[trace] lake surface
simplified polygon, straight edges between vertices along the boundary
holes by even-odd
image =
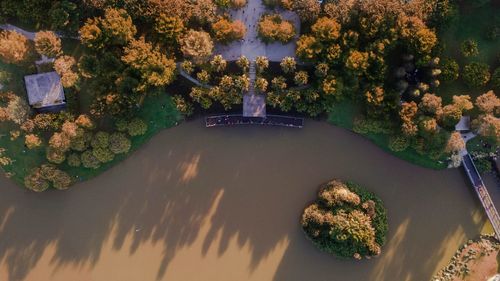
[[[40,194],[28,192],[0,176],[0,280],[67,281],[147,281],[151,280],[186,281],[210,280],[219,281],[251,280],[296,281],[318,280],[339,281],[362,280],[405,281],[426,281],[449,260],[459,245],[479,233],[485,221],[481,207],[461,170],[435,171],[418,167],[389,155],[362,137],[324,123],[307,120],[303,130],[271,127],[205,128],[199,119],[162,132],[125,161],[97,178],[77,185],[65,192],[50,191]],[[380,257],[359,262],[340,260],[319,251],[305,238],[298,223],[303,208],[316,197],[318,185],[333,178],[353,181],[380,195],[388,210],[389,230],[388,239]]]

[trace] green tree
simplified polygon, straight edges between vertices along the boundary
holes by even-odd
[[[486,85],[489,82],[491,75],[489,71],[489,67],[487,64],[474,62],[473,63],[467,64],[464,68],[463,77],[468,86],[472,88],[474,87],[478,87]]]
[[[55,57],[61,54],[61,41],[54,32],[50,31],[41,31],[36,33],[34,40],[35,44],[35,48],[38,53],[45,56],[50,57]]]

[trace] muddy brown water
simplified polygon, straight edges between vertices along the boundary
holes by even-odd
[[[125,161],[97,178],[77,185],[65,192],[52,191],[37,194],[20,189],[4,177],[0,177],[0,280],[67,281],[144,281],[155,280],[182,281],[213,280],[220,281],[249,280],[302,281],[313,280],[346,281],[353,280],[426,281],[447,262],[460,244],[479,233],[485,221],[481,208],[460,170],[435,171],[418,167],[389,155],[362,137],[324,123],[308,120],[303,130],[271,127],[204,128],[201,120],[195,120],[162,132]],[[338,259],[319,251],[304,237],[298,222],[303,208],[315,198],[318,185],[332,178],[351,180],[377,193],[385,201],[390,223],[388,239],[380,257],[359,262]]]

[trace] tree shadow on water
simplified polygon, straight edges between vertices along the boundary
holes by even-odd
[[[232,246],[248,249],[249,263],[245,274],[252,275],[279,245],[288,245],[274,275],[274,280],[400,280],[415,281],[433,271],[436,263],[445,255],[446,239],[462,240],[477,233],[477,224],[470,215],[478,208],[456,171],[436,172],[418,168],[387,155],[363,139],[327,125],[310,121],[303,130],[265,128],[203,129],[200,123],[190,122],[162,133],[121,164],[95,179],[80,184],[65,192],[52,191],[36,194],[16,187],[6,179],[0,177],[0,276],[8,275],[8,281],[24,280],[51,248],[49,265],[54,272],[65,267],[93,268],[99,263],[108,242],[114,250],[134,254],[147,242],[163,248],[156,274],[156,279],[163,279],[167,274],[169,266],[179,251],[189,248],[197,241],[201,241],[200,256],[204,257],[215,250],[217,256],[223,256]],[[338,260],[318,251],[304,238],[298,223],[302,209],[316,196],[317,185],[333,177],[355,181],[375,191],[385,202],[389,213],[390,231],[387,245],[378,259],[356,263]],[[459,207],[454,202],[466,202]]]

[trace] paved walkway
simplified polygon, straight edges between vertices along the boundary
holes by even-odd
[[[198,86],[199,87],[206,88],[210,88],[212,87],[206,84],[201,83],[201,82],[190,75],[183,70],[181,65],[182,65],[181,63],[177,63],[177,68],[179,72],[180,75],[187,79],[191,82]]]
[[[36,33],[37,32],[31,32],[23,29],[14,25],[10,24],[1,24],[0,27],[0,29],[15,31],[23,35],[29,39],[30,40],[34,40]],[[71,39],[80,40],[80,37],[78,36],[67,36],[60,32],[55,32],[56,35],[61,38],[67,38]]]
[[[261,94],[257,94],[255,90],[256,70],[255,61],[251,61],[249,72],[250,84],[249,91],[244,94],[243,99],[243,117],[266,117],[266,103],[265,96]]]
[[[267,10],[260,0],[251,0],[243,9],[233,10],[230,13],[232,19],[242,21],[248,30],[243,40],[226,45],[218,44],[215,49],[215,53],[223,55],[225,59],[230,61],[235,60],[242,55],[244,55],[251,60],[255,60],[256,56],[267,56],[270,61],[281,61],[282,58],[287,56],[294,57],[296,45],[295,42],[300,32],[300,19],[295,13],[288,11],[281,11],[279,12],[284,18],[293,22],[295,26],[297,35],[296,39],[289,43],[284,45],[280,43],[266,44],[259,40],[257,29],[259,20],[262,14],[272,12]]]

